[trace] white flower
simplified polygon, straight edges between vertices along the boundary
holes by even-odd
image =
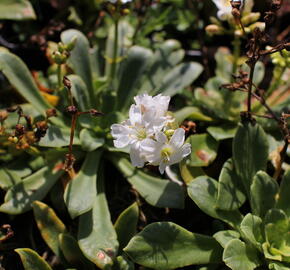
[[[148,162],[155,166],[159,165],[159,170],[162,175],[166,167],[173,164],[180,162],[184,157],[188,156],[191,152],[191,145],[188,143],[184,144],[185,132],[182,128],[177,128],[174,132],[169,142],[165,134],[161,132],[157,132],[155,136],[156,141],[152,139],[148,138],[142,141],[141,146],[141,150],[144,154],[145,157]]]
[[[232,13],[231,15],[232,10],[231,1],[229,0],[212,0],[218,9],[218,11],[217,15],[219,19],[225,21],[223,20],[227,20],[231,18],[232,18]],[[242,1],[241,1],[242,3],[244,2]]]

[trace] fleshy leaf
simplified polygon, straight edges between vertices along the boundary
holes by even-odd
[[[248,213],[244,218],[240,226],[241,230],[244,234],[244,238],[245,237],[255,246],[260,249],[261,249],[261,245],[263,242],[262,224],[262,220],[260,217],[252,215],[251,213]]]
[[[105,141],[103,140],[105,139],[96,137],[96,133],[91,130],[86,129],[82,129],[80,133],[80,139],[81,145],[83,150],[90,152],[95,150],[103,145]]]
[[[65,226],[62,222],[57,216],[53,209],[49,207],[45,204],[39,201],[34,201],[32,204],[34,214],[36,222],[37,225],[43,238],[47,244],[55,254],[61,258],[62,258],[62,253],[59,244],[59,239],[58,241],[59,234],[67,232]]]
[[[139,217],[139,209],[137,203],[134,203],[131,205],[122,212],[116,221],[114,226],[118,237],[119,247],[121,251],[128,243],[131,238],[136,234],[137,230],[137,225]]]
[[[243,183],[245,189],[250,200],[250,187],[252,183],[254,175],[260,170],[264,170],[265,172],[268,156],[268,143],[267,136],[262,128],[258,124],[254,124],[248,121],[246,121],[240,124],[239,124],[237,132],[233,141],[233,156],[234,166],[237,174]]]
[[[52,269],[47,262],[34,251],[28,248],[18,248],[20,249],[15,249],[15,253],[16,251],[19,255],[21,259],[23,266],[25,270],[52,270]]]
[[[224,249],[226,245],[227,245],[227,243],[233,239],[238,239],[240,238],[240,234],[236,231],[232,230],[226,230],[224,231],[220,231],[214,234],[213,236],[220,244]]]
[[[276,208],[282,209],[288,215],[286,216],[290,216],[290,206],[289,202],[290,186],[290,170],[289,170],[286,172],[285,173],[280,186],[280,189],[276,206]]]
[[[177,208],[183,208],[184,204],[184,191],[182,187],[176,183],[168,180],[158,178],[147,174],[140,170],[133,167],[129,161],[125,158],[118,155],[110,155],[109,158],[122,173],[126,177],[129,182],[140,194],[148,203],[156,207],[160,207]]]
[[[238,210],[228,211],[220,210],[216,208],[216,198],[218,190],[218,182],[211,178],[207,176],[198,177],[188,184],[188,188],[187,189],[189,197],[194,201],[201,210],[211,217],[219,219],[229,224],[235,228],[237,228],[242,220],[242,216]]]
[[[246,200],[246,196],[245,196],[243,187],[239,180],[238,176],[237,176],[233,167],[233,163],[231,159],[226,162],[225,163],[220,174],[219,179],[218,189],[217,204],[217,208],[224,210],[234,210],[240,208],[245,201]]]
[[[5,19],[14,20],[23,20],[36,19],[36,16],[33,8],[31,4],[28,0],[1,0],[0,5],[0,18],[1,20]]]
[[[104,181],[103,177],[98,177],[97,194],[92,209],[79,217],[78,241],[80,248],[85,256],[91,261],[96,264],[99,268],[104,269],[110,268],[113,264],[113,260],[117,254],[118,249],[118,245],[117,236],[113,226],[111,222],[110,215],[104,191]]]
[[[277,182],[273,179],[266,173],[262,171],[259,171],[254,177],[253,182],[251,186],[250,193],[251,191],[251,204],[252,210],[254,214],[263,218],[267,211],[275,206],[276,201],[276,197],[278,193],[279,189],[279,186]]]
[[[254,269],[262,264],[258,250],[249,245],[246,245],[245,243],[238,239],[234,239],[229,242],[225,248],[223,255],[223,260],[227,266],[231,268],[233,270],[254,270]]]
[[[66,187],[64,195],[64,199],[71,217],[74,218],[92,209],[94,203],[97,190],[96,189],[97,173],[99,165],[100,158],[102,151],[95,151],[88,153],[80,171],[74,179],[70,181]]]
[[[170,222],[159,222],[157,223],[153,223],[145,227],[145,229],[132,238],[128,245],[124,250],[127,255],[135,262],[143,266],[155,269],[173,269],[194,264],[200,264],[217,263],[221,261],[222,248],[214,238],[207,236],[192,233],[178,225]]]
[[[33,174],[25,178],[19,183],[9,189],[5,196],[5,200],[0,208],[0,212],[2,212],[15,215],[23,213],[31,209],[31,203],[36,200],[42,200],[46,195],[57,180],[64,172],[57,167],[59,165],[55,165],[55,167],[49,167],[47,166],[39,170]]]
[[[186,140],[191,144],[192,148],[191,154],[189,159],[187,159],[187,164],[194,167],[208,166],[216,157],[217,155],[218,142],[211,137],[210,135],[206,134],[199,134],[195,135],[192,135]]]
[[[212,126],[207,128],[207,132],[215,139],[218,141],[221,140],[229,139],[234,137],[237,129],[236,126],[223,125],[218,127]]]

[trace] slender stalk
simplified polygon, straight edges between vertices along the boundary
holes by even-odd
[[[252,93],[253,79],[254,73],[256,62],[256,61],[252,63],[251,62],[250,71],[249,80],[248,91],[247,108],[247,112],[250,113],[251,113],[251,101]]]
[[[236,75],[238,65],[238,61],[240,56],[240,50],[241,42],[239,37],[237,36],[235,36],[235,38],[233,42],[233,54],[234,58],[233,61],[232,74]]]
[[[111,71],[110,77],[112,82],[115,77],[117,62],[118,47],[119,31],[119,20],[117,19],[115,19],[114,26],[115,26],[114,31],[114,40],[113,55]]]
[[[60,90],[62,86],[62,79],[61,68],[61,64],[58,64],[57,67],[57,71],[58,85],[58,90]]]

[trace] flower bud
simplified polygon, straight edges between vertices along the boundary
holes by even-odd
[[[257,22],[249,26],[250,31],[253,32],[257,27],[262,33],[265,29],[265,23],[263,22]]]
[[[57,116],[57,114],[56,109],[52,108],[51,109],[47,109],[46,112],[47,119],[48,118]]]
[[[210,35],[215,35],[222,34],[223,32],[223,28],[219,26],[214,24],[209,24],[211,25],[206,26],[205,31]]]
[[[74,48],[77,41],[77,37],[75,35],[67,45],[66,43],[66,48],[68,51],[72,51]]]
[[[65,45],[63,43],[59,42],[58,45],[58,51],[61,53],[63,53],[66,49]]]
[[[53,53],[52,58],[55,63],[59,65],[64,64],[67,59],[68,58],[64,55],[66,54],[61,53],[58,51],[57,51]]]
[[[25,132],[25,128],[24,125],[20,124],[17,124],[15,127],[15,134],[18,138],[18,136],[22,136]]]
[[[105,114],[101,112],[94,109],[90,109],[90,111],[89,111],[91,115],[92,116],[96,116],[94,117],[98,116],[102,116]]]
[[[66,109],[67,112],[72,115],[76,114],[78,111],[76,107],[77,106],[68,106]]]
[[[243,25],[247,25],[251,24],[255,22],[259,19],[261,14],[258,12],[253,12],[251,13],[246,15],[242,17],[241,21]]]

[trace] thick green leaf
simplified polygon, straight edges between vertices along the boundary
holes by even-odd
[[[96,137],[96,133],[94,131],[86,129],[82,129],[80,133],[80,140],[82,149],[89,152],[93,151],[102,146],[103,146],[104,142],[105,142],[103,138],[100,138]]]
[[[167,95],[172,96],[176,94],[182,90],[186,87],[190,85],[193,81],[197,79],[203,70],[203,68],[201,64],[194,62],[187,62],[189,63],[184,63],[180,64],[171,70],[164,78],[160,87],[153,94],[162,93],[163,95]]]
[[[66,231],[65,225],[62,222],[57,216],[53,209],[51,208],[47,205],[39,201],[33,201],[32,206],[36,222],[37,225],[43,238],[47,244],[51,249],[57,256],[62,257],[62,253],[60,247],[58,238],[60,233],[65,233]]]
[[[64,195],[64,199],[68,209],[70,215],[73,219],[78,216],[92,209],[95,199],[97,190],[96,189],[97,174],[100,158],[103,151],[95,151],[88,153],[84,162],[81,169],[75,178],[70,181],[66,187]]]
[[[262,225],[262,220],[260,217],[252,215],[251,213],[248,213],[244,218],[240,226],[240,228],[243,233],[245,238],[248,240],[255,246],[259,249],[261,249],[261,244],[263,243],[264,239],[263,240]]]
[[[85,256],[91,261],[96,264],[99,268],[104,269],[108,269],[113,265],[113,261],[117,253],[118,249],[118,245],[117,236],[113,226],[110,219],[110,213],[108,207],[107,202],[104,191],[103,184],[104,186],[103,180],[104,181],[103,177],[98,177],[97,193],[92,210],[89,211],[79,217],[78,242],[81,249]]]
[[[220,174],[219,179],[218,189],[217,204],[217,208],[224,210],[234,210],[240,208],[245,201],[246,200],[246,196],[245,196],[243,187],[239,180],[238,176],[237,176],[233,167],[233,163],[231,159],[229,159],[224,165]]]
[[[188,189],[187,189],[189,197],[194,201],[201,210],[211,217],[216,218],[228,223],[230,225],[235,228],[237,228],[242,220],[242,216],[238,210],[228,211],[220,210],[216,208],[216,200],[218,189],[218,182],[213,179],[206,176],[200,176],[195,179],[190,183],[188,185]]]
[[[226,245],[227,245],[227,243],[233,239],[238,239],[240,238],[240,234],[236,231],[232,230],[226,230],[224,231],[220,231],[214,234],[213,236],[219,243],[224,249]]]
[[[159,87],[165,75],[176,65],[183,59],[184,55],[184,50],[181,49],[181,44],[176,40],[166,40],[160,47],[155,50],[152,63],[150,66],[143,79],[144,80],[140,89],[141,92],[147,92],[149,93]]]
[[[223,255],[223,260],[227,266],[231,268],[233,270],[254,270],[254,269],[262,264],[258,250],[249,245],[246,245],[245,243],[238,239],[234,239],[229,242],[225,248]]]
[[[263,218],[267,211],[275,206],[276,200],[277,195],[279,190],[279,186],[277,182],[269,176],[266,172],[260,171],[254,176],[253,182],[251,186],[250,193],[251,191],[251,203],[252,211],[254,214]]]
[[[114,226],[118,237],[119,247],[121,251],[128,243],[131,238],[136,234],[137,230],[137,225],[139,217],[139,210],[138,205],[137,203],[133,203],[133,204],[123,211],[120,215],[116,221]]]
[[[183,180],[186,184],[188,184],[194,179],[199,176],[205,175],[205,174],[202,168],[198,167],[193,167],[186,165],[186,160],[182,160],[179,164],[180,173]]]
[[[43,98],[34,81],[27,67],[23,61],[17,56],[11,53],[3,51],[0,51],[0,69],[8,79],[9,81],[25,99],[31,103],[41,114],[45,115],[45,110],[52,107],[47,101]]]
[[[79,108],[83,111],[87,111],[92,108],[90,99],[90,95],[88,89],[86,85],[81,77],[73,74],[74,75],[69,75],[68,77],[72,84],[72,89],[71,87],[72,94],[75,99],[77,102]]]
[[[129,182],[141,195],[148,203],[156,207],[183,208],[184,204],[184,192],[183,188],[179,185],[177,183],[151,176],[132,166],[130,162],[126,158],[116,155],[110,155],[109,158],[122,173],[126,177]]]
[[[175,117],[177,122],[181,124],[185,119],[195,120],[202,121],[207,121],[209,122],[213,120],[212,118],[204,114],[203,113],[199,108],[195,107],[187,106],[189,107],[185,107],[173,113]]]
[[[278,249],[282,249],[285,245],[287,240],[287,235],[289,232],[289,219],[283,211],[279,209],[272,209],[267,212],[267,213],[264,220],[265,226],[265,233],[267,242],[271,245],[271,247]]]
[[[119,81],[119,86],[117,91],[118,101],[117,108],[121,111],[127,111],[128,108],[133,101],[133,97],[137,94],[138,90],[138,85],[140,82],[141,76],[144,72],[150,62],[153,55],[151,50],[141,47],[137,46],[133,46],[128,50],[128,54],[121,66],[121,71]]]
[[[210,135],[206,134],[198,134],[196,135],[191,135],[187,140],[187,142],[191,144],[192,148],[190,158],[186,160],[187,165],[195,167],[207,166],[216,158],[218,146],[218,142],[211,137]]]
[[[90,49],[88,41],[84,34],[77,30],[73,29],[70,29],[62,32],[61,37],[62,42],[66,44],[71,42],[72,40],[76,38],[76,43],[74,48],[71,53],[69,60],[73,69],[75,73],[81,77],[83,81],[86,85],[88,90],[88,102],[93,106],[95,103],[94,101],[96,100],[94,95],[92,81],[92,73],[90,61],[89,49]]]
[[[23,179],[23,181],[17,184],[10,189],[8,191],[5,196],[5,201],[0,207],[0,212],[2,212],[15,215],[23,213],[31,209],[31,203],[36,200],[42,200],[46,195],[57,180],[65,171],[59,169],[57,164],[53,166],[47,166],[39,170],[33,174]]]
[[[153,223],[145,227],[145,229],[132,238],[128,245],[124,250],[127,255],[135,262],[143,266],[155,269],[173,269],[194,264],[200,264],[217,263],[221,261],[222,248],[214,238],[198,234],[191,233],[178,225],[170,222],[160,222],[156,223]]]
[[[62,233],[58,235],[59,245],[64,256],[67,261],[73,266],[80,270],[82,269],[85,270],[91,270],[95,269],[94,265],[89,261],[85,258],[81,250],[80,249],[78,244],[74,237],[67,233]]]
[[[16,251],[19,255],[23,264],[24,269],[27,270],[52,270],[52,269],[47,262],[34,251],[28,248],[18,248],[20,249],[15,249],[15,253]]]
[[[269,265],[269,269],[276,270],[289,270],[290,266],[289,264],[276,262],[271,262]]]
[[[0,18],[1,20],[5,19],[14,20],[21,20],[36,19],[36,16],[33,8],[31,4],[28,0],[1,0],[0,5]]]
[[[56,126],[52,125],[50,125],[45,136],[39,141],[38,145],[44,147],[54,147],[52,148],[59,147],[68,146],[70,143],[70,129],[68,128],[60,128]],[[80,141],[77,133],[75,133],[73,145],[79,145]]]
[[[236,126],[222,125],[223,126],[216,127],[212,126],[207,128],[207,132],[215,139],[218,141],[221,140],[229,139],[234,137],[237,129]]]
[[[12,171],[8,170],[4,168],[0,168],[0,187],[5,190],[6,190],[10,188],[20,182],[21,182],[21,177],[20,179],[19,175]]]
[[[248,121],[239,124],[238,129],[233,142],[233,156],[234,166],[237,174],[243,183],[245,189],[250,200],[250,187],[252,183],[254,175],[260,170],[264,170],[265,172],[268,156],[268,143],[267,136],[262,128],[257,124],[253,124]]]
[[[285,174],[282,180],[278,197],[276,208],[282,209],[287,215],[288,216],[290,217],[290,205],[289,201],[290,187],[290,170],[288,170]]]

